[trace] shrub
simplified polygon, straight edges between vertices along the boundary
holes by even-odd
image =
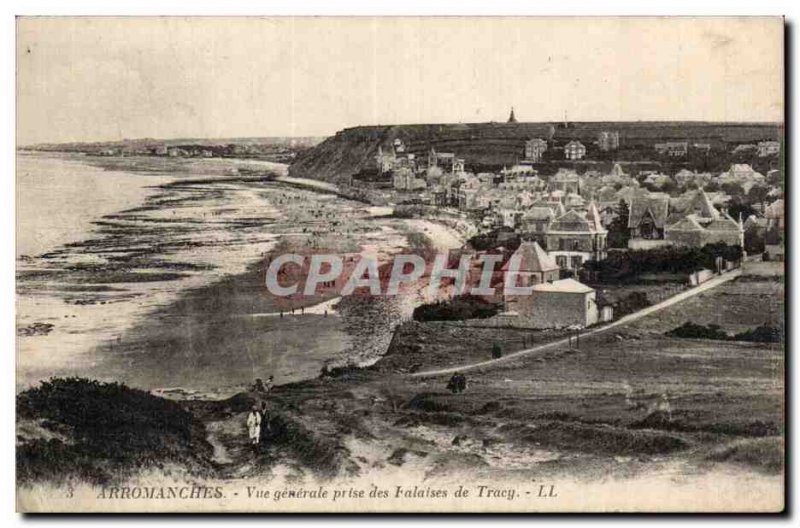
[[[413,319],[417,321],[446,321],[487,318],[495,315],[499,312],[499,308],[496,304],[488,302],[482,298],[466,294],[453,298],[451,301],[422,305],[416,308],[413,313]]]
[[[686,322],[681,326],[670,331],[665,334],[671,337],[724,340],[742,341],[764,343],[777,343],[782,341],[783,334],[782,329],[765,324],[750,330],[739,333],[732,336],[721,330],[718,325],[710,324],[706,326],[695,324],[690,322]]]
[[[497,359],[502,357],[503,353],[502,354],[502,349],[499,344],[495,343],[494,343],[492,347],[492,351],[491,352],[492,358]]]
[[[510,250],[516,250],[519,246],[521,242],[521,238],[515,233],[507,228],[500,228],[487,233],[476,235],[468,240],[468,244],[476,251],[487,251],[503,247]]]
[[[725,340],[729,339],[729,335],[718,326],[713,324],[706,326],[695,324],[691,322],[687,322],[680,326],[670,331],[665,334],[671,337],[685,338],[706,339]]]
[[[764,324],[754,329],[749,330],[736,334],[732,339],[739,341],[745,341],[765,343],[777,343],[782,341],[782,331],[778,328]]]
[[[167,461],[204,463],[210,456],[212,449],[205,439],[204,426],[179,404],[118,383],[106,383],[80,378],[54,378],[22,393],[17,398],[17,419],[43,420],[46,428],[62,433],[70,441],[36,439],[23,444],[17,452],[18,478],[22,481],[37,479],[56,479],[73,475],[98,483],[106,482],[124,470],[156,464]]]
[[[645,293],[640,291],[635,291],[624,297],[618,301],[614,308],[614,317],[619,318],[647,307],[651,305]]]

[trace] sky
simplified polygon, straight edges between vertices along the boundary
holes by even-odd
[[[295,136],[328,136],[343,128],[361,125],[505,121],[512,105],[519,121],[574,120],[681,120],[783,122],[783,21],[779,18],[427,18],[34,18],[22,18],[17,21],[17,144],[143,138]]]

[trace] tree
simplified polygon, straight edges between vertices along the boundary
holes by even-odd
[[[770,191],[769,187],[762,185],[753,185],[747,193],[747,202],[751,204],[759,203],[764,202],[767,198]]]
[[[745,193],[742,184],[735,182],[726,182],[721,185],[721,190],[733,197],[742,197]]]
[[[765,231],[762,227],[761,229],[756,225],[752,225],[744,231],[744,246],[746,251],[750,254],[756,254],[763,253],[765,249]]]
[[[630,237],[630,232],[628,227],[629,219],[629,208],[626,202],[621,199],[618,204],[616,211],[617,215],[610,224],[608,230],[608,243],[609,247],[618,248],[626,248]]]
[[[756,211],[748,204],[743,203],[739,200],[734,200],[728,208],[728,212],[729,216],[735,220],[739,220],[740,215],[743,220],[748,218],[752,215],[756,214]]]

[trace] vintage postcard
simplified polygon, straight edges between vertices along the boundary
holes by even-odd
[[[23,512],[781,512],[785,506],[785,266],[784,19],[777,17],[651,18],[401,17],[21,17],[17,19],[16,280],[16,507]]]

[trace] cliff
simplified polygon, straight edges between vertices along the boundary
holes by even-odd
[[[551,125],[519,123],[515,124],[483,123],[479,124],[441,124],[419,125],[367,126],[344,129],[315,147],[298,154],[289,171],[292,176],[304,177],[334,181],[358,172],[362,169],[374,166],[374,158],[380,145],[388,149],[396,138],[402,139],[408,152],[424,157],[431,148],[441,152],[454,152],[471,164],[500,165],[513,163],[522,156],[525,141],[532,137],[549,137],[552,132]]]
[[[591,158],[599,131],[607,130],[620,132],[620,152],[641,149],[650,157],[654,143],[666,141],[684,141],[710,143],[716,148],[727,149],[732,144],[782,138],[782,125],[769,123],[643,122],[570,122],[567,127],[561,123],[492,123],[362,126],[344,129],[316,146],[299,153],[290,167],[289,174],[293,176],[333,181],[341,180],[366,168],[374,168],[374,158],[380,145],[388,149],[396,138],[401,139],[409,152],[425,157],[431,148],[441,152],[454,152],[457,156],[465,159],[468,168],[475,170],[513,164],[523,157],[525,141],[532,138],[552,139],[556,146],[562,146],[572,139],[582,141],[589,151],[587,158]]]

